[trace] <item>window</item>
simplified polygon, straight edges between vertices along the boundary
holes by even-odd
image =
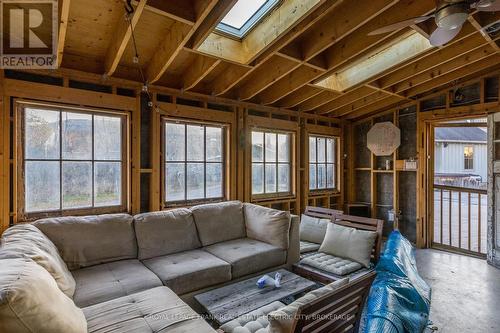
[[[238,0],[235,4],[217,26],[216,30],[221,33],[230,35],[239,39],[242,39],[255,25],[259,23],[262,18],[279,4],[280,0]]]
[[[332,137],[309,136],[309,186],[310,190],[324,190],[328,189],[331,190],[336,188],[336,139]]]
[[[164,128],[165,154],[164,184],[165,188],[164,192],[166,204],[179,203],[184,203],[188,201],[219,200],[225,198],[224,183],[224,135],[225,129],[221,126],[165,121]]]
[[[473,170],[474,168],[474,151],[472,146],[465,146],[464,149],[464,169],[467,170]]]
[[[259,131],[252,131],[252,194],[256,195],[267,194],[289,194],[291,191],[291,134],[287,133],[279,133]]]
[[[21,107],[23,120],[23,159],[22,163],[24,183],[20,184],[24,191],[24,214],[53,212],[69,210],[91,210],[96,208],[125,206],[124,183],[124,169],[126,165],[124,157],[123,139],[126,116],[105,113],[78,111],[54,108],[44,108],[33,106]]]

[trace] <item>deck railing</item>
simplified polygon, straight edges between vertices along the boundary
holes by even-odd
[[[436,246],[450,247],[456,250],[482,255],[486,254],[486,231],[487,227],[486,223],[487,213],[487,191],[483,189],[459,187],[440,185],[434,184],[434,227],[433,244]]]

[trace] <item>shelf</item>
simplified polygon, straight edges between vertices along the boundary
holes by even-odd
[[[359,168],[354,168],[355,171],[371,171],[372,169],[368,167],[357,167]]]
[[[395,171],[393,170],[373,170],[374,173],[391,173],[391,174]]]

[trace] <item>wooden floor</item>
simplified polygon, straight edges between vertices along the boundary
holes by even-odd
[[[432,298],[430,318],[438,329],[437,333],[500,333],[500,270],[489,265],[483,260],[467,256],[449,253],[442,251],[430,249],[417,250],[417,265],[420,274],[432,288]]]

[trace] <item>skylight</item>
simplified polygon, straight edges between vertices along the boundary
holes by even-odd
[[[238,0],[232,8],[221,21],[215,29],[219,32],[233,36],[239,39],[243,38],[262,18],[280,2],[280,0]]]
[[[424,37],[418,33],[412,32],[399,39],[387,44],[383,47],[356,62],[341,69],[337,72],[326,78],[315,84],[317,85],[329,89],[341,92],[346,90],[388,69],[414,57],[426,51],[432,47],[427,38]]]

